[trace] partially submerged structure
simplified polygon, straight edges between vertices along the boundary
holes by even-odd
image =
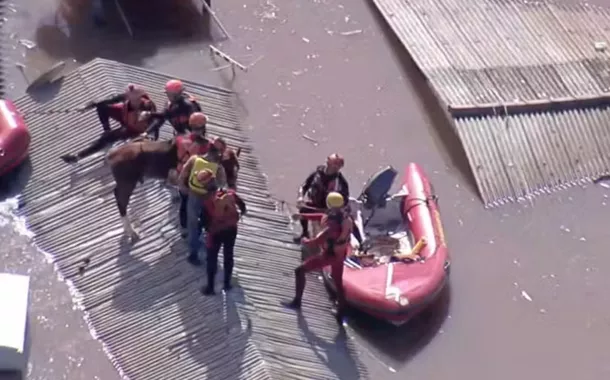
[[[571,5],[543,2],[525,2],[514,0],[458,1],[454,0],[397,2],[388,0],[374,0],[380,11],[423,73],[450,114],[467,156],[482,199],[487,206],[523,199],[592,180],[610,172],[610,96],[610,67],[606,45],[610,39],[610,10],[590,5]]]
[[[123,90],[126,83],[133,82],[144,87],[159,106],[165,102],[163,86],[170,76],[102,59],[96,59],[64,77],[62,81],[55,84],[57,93],[51,101],[41,104],[30,94],[14,102],[25,116],[32,135],[31,156],[33,174],[20,200],[20,213],[25,217],[39,247],[54,256],[58,270],[72,288],[93,332],[104,344],[111,359],[124,376],[133,379],[332,379],[336,378],[363,379],[369,377],[360,363],[352,341],[339,334],[335,320],[328,310],[330,302],[321,281],[311,283],[302,315],[284,309],[279,302],[292,296],[293,271],[301,259],[300,249],[292,244],[288,218],[275,210],[276,204],[269,196],[265,179],[249,144],[240,129],[231,92],[184,80],[188,91],[201,101],[204,112],[210,116],[209,134],[226,137],[229,146],[242,148],[239,189],[249,206],[248,216],[242,220],[236,251],[236,272],[239,286],[227,294],[204,298],[199,291],[204,279],[204,272],[186,263],[186,246],[177,229],[177,212],[169,190],[152,181],[138,186],[131,203],[132,219],[140,231],[141,239],[132,246],[125,241],[112,192],[114,185],[101,153],[83,160],[76,166],[65,165],[58,157],[96,138],[102,131],[94,111],[83,114],[52,111],[77,109],[90,100],[99,99]],[[170,128],[163,128],[160,138],[170,138]]]

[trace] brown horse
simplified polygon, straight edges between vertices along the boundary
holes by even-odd
[[[170,176],[170,172],[178,165],[178,149],[175,139],[160,141],[153,141],[143,137],[139,137],[110,151],[107,155],[107,162],[110,166],[115,183],[114,193],[116,201],[123,224],[124,233],[134,238],[138,237],[127,215],[128,204],[138,182],[143,183],[145,178],[167,180]],[[236,183],[239,166],[238,158],[241,152],[241,147],[236,150],[228,149],[224,152],[222,163],[227,175],[227,181],[229,185]]]

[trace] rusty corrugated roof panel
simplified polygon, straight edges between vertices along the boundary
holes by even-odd
[[[457,131],[462,140],[484,202],[489,206],[497,205],[568,187],[610,173],[610,110],[590,108],[583,110],[572,110],[560,112],[552,112],[503,117],[477,117],[461,118],[456,120]]]
[[[25,216],[40,248],[53,254],[59,271],[77,293],[90,327],[106,346],[113,363],[130,379],[279,379],[303,379],[368,378],[357,357],[353,341],[336,340],[338,327],[328,311],[330,305],[322,283],[310,280],[302,317],[281,307],[279,301],[292,295],[293,270],[300,261],[300,250],[291,243],[288,218],[276,212],[274,202],[269,198],[265,181],[250,147],[239,128],[237,117],[232,107],[232,92],[185,81],[189,91],[201,101],[205,112],[210,116],[210,134],[225,136],[230,145],[242,147],[240,189],[250,206],[249,215],[242,222],[236,250],[236,271],[240,287],[225,295],[204,298],[199,291],[205,276],[202,270],[193,268],[185,262],[186,246],[176,227],[176,207],[168,190],[153,180],[138,186],[131,203],[132,217],[141,234],[141,239],[130,248],[122,238],[121,224],[112,194],[114,183],[100,154],[84,160],[75,167],[64,165],[59,155],[78,149],[99,135],[101,128],[93,112],[38,114],[42,112],[81,107],[85,101],[101,98],[122,90],[126,82],[138,83],[148,90],[159,107],[164,103],[162,88],[169,76],[114,62],[97,59],[66,76],[54,99],[43,104],[28,95],[15,102],[24,113],[32,134],[31,157],[34,173],[21,199],[20,212]],[[320,351],[331,350],[334,363],[327,363]],[[78,273],[83,264],[87,267],[83,276]],[[170,136],[167,127],[161,137]]]

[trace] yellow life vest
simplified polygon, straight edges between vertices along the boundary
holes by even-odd
[[[198,156],[195,160],[189,176],[189,186],[190,190],[200,195],[204,195],[208,193],[208,189],[209,183],[202,183],[197,180],[197,174],[202,171],[206,170],[212,172],[212,181],[216,176],[218,168],[218,163],[210,162]]]

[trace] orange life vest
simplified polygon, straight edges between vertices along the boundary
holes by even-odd
[[[177,136],[176,139],[178,159],[177,172],[180,173],[183,167],[192,155],[202,155],[208,152],[210,145],[209,141],[207,140],[203,143],[197,143],[194,138],[194,134],[190,134]]]
[[[122,118],[124,122],[125,127],[137,133],[144,133],[147,129],[150,123],[146,120],[139,121],[140,112],[145,111],[155,111],[156,109],[153,103],[147,95],[143,95],[142,97],[140,106],[136,109],[130,110],[130,101],[125,101],[122,108],[123,116]]]
[[[233,227],[237,226],[239,219],[239,215],[235,191],[228,189],[230,190],[218,190],[213,198],[206,203],[206,204],[211,220],[209,232],[211,234]]]
[[[350,238],[353,227],[353,219],[343,210],[336,210],[338,211],[333,211],[322,218],[321,223],[322,228],[329,228],[326,238],[322,244],[322,249],[325,254],[336,255],[342,256],[346,254],[348,246],[350,242]]]

